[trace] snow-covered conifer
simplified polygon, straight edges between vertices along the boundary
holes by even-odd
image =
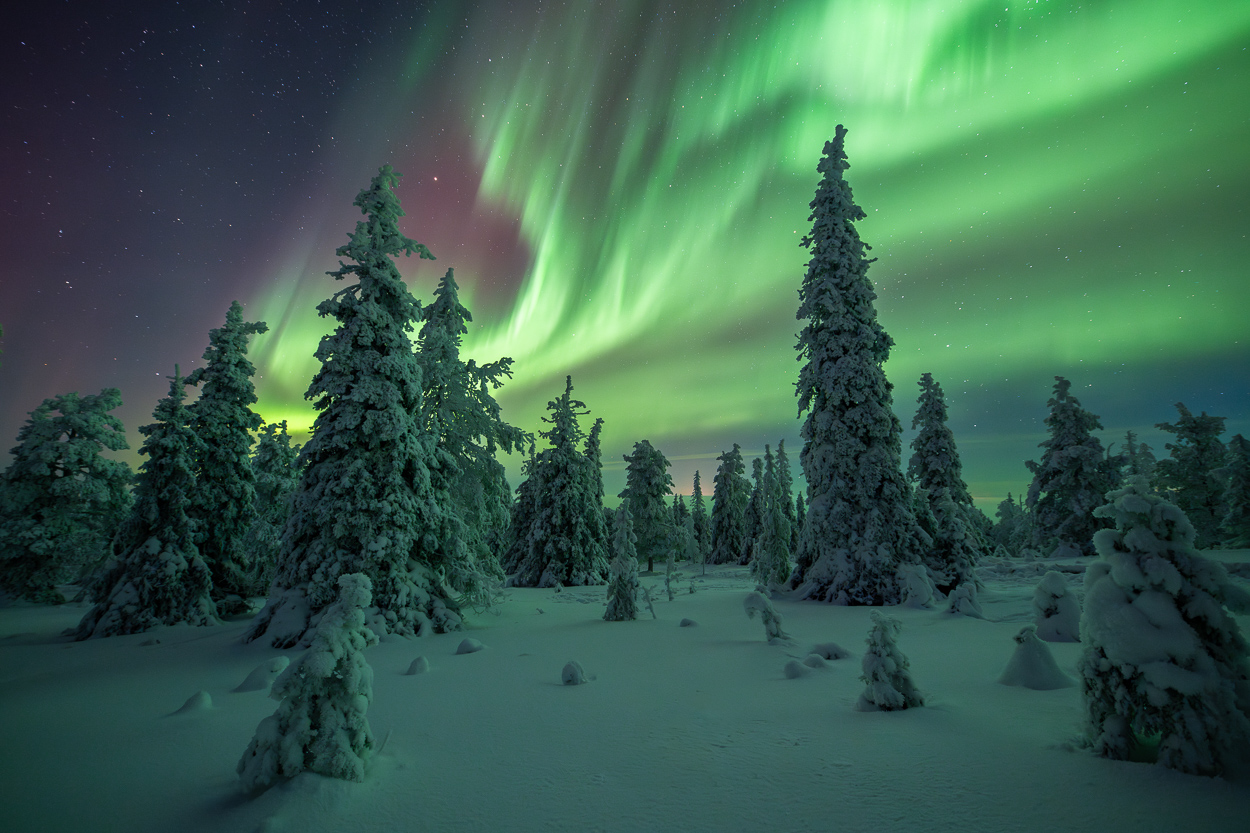
[[[1225,418],[1209,416],[1205,412],[1195,417],[1183,403],[1175,403],[1180,416],[1175,424],[1159,423],[1156,427],[1175,436],[1177,442],[1164,444],[1170,456],[1158,461],[1155,470],[1155,484],[1166,498],[1184,511],[1195,529],[1195,547],[1204,548],[1213,546],[1221,540],[1219,526],[1228,510],[1225,500],[1226,484],[1218,471],[1226,464],[1227,450],[1218,437],[1224,430]]]
[[[1017,643],[1017,647],[998,681],[1002,685],[1021,686],[1036,690],[1051,690],[1074,686],[1076,682],[1060,669],[1046,643],[1038,638],[1035,625],[1030,624],[1023,627],[1013,639]]]
[[[937,493],[929,498],[934,528],[931,545],[923,559],[934,578],[935,585],[944,593],[949,593],[955,586],[969,582],[976,586],[980,584],[975,569],[979,556],[974,536],[970,535],[965,524],[966,513],[952,499],[946,487],[939,487]]]
[[[196,479],[187,513],[198,524],[198,549],[212,575],[213,593],[220,616],[236,613],[245,608],[244,598],[253,590],[250,579],[253,573],[244,539],[256,519],[254,474],[251,463],[252,432],[260,428],[264,420],[249,407],[257,401],[252,379],[256,369],[247,357],[249,336],[269,330],[265,322],[244,322],[242,306],[234,300],[226,315],[225,326],[210,330],[208,347],[203,355],[206,364],[187,375],[187,384],[200,387],[199,399],[187,407],[193,428],[202,441],[202,454],[196,461]]]
[[[100,394],[80,397],[75,392],[48,399],[35,409],[19,432],[10,465],[0,477],[0,591],[32,601],[58,603],[65,601],[54,585],[81,577],[107,557],[109,542],[133,502],[128,489],[133,476],[127,464],[102,457],[101,451],[128,449],[122,422],[109,412],[122,405],[118,389],[106,388]]]
[[[637,618],[638,610],[637,598],[639,591],[638,566],[632,515],[627,501],[622,501],[614,516],[613,541],[613,559],[611,565],[611,575],[607,592],[608,605],[603,618],[608,621],[632,620]]]
[[[802,366],[796,387],[799,414],[808,413],[800,432],[805,444],[799,457],[808,488],[808,508],[792,580],[800,597],[844,604],[887,604],[899,601],[898,566],[919,559],[919,532],[910,508],[910,494],[901,467],[901,424],[892,409],[892,387],[882,371],[893,341],[878,322],[874,304],[876,295],[866,274],[870,261],[854,224],[867,216],[855,202],[842,173],[849,167],[844,149],[846,129],[838,124],[834,140],[826,143],[818,169],[823,176],[811,205],[812,231],[801,240],[812,253],[801,288],[797,318],[806,320],[797,345]]]
[[[983,619],[984,615],[978,599],[977,584],[973,581],[966,581],[956,586],[949,594],[949,602],[946,612],[952,615],[961,615],[973,618]]]
[[[794,491],[793,477],[788,457],[785,451],[784,439],[779,441],[775,456],[776,478],[775,494],[781,505],[791,531],[791,540],[789,544],[789,550],[791,554],[797,549],[798,544],[799,528]]]
[[[667,470],[671,465],[664,455],[646,440],[635,443],[633,454],[622,457],[627,462],[626,486],[619,496],[630,503],[630,510],[633,516],[639,560],[646,558],[649,572],[654,569],[654,559],[666,560],[670,549],[676,546],[676,532],[666,498],[672,488],[672,480]]]
[[[196,524],[186,513],[195,484],[195,461],[203,456],[202,440],[190,426],[190,416],[184,404],[185,381],[176,368],[168,396],[159,402],[154,412],[155,422],[139,429],[146,439],[138,451],[149,458],[140,467],[132,509],[112,540],[112,555],[93,582],[91,595],[97,601],[78,624],[74,637],[80,640],[141,632],[156,626],[177,624],[206,625],[218,623],[215,605],[211,597],[211,573],[196,548]]]
[[[913,608],[930,608],[935,603],[934,595],[935,589],[927,569],[923,564],[915,563],[901,565],[899,572],[900,580],[903,590],[902,602],[905,606]]]
[[[1142,476],[1151,481],[1154,477],[1157,461],[1149,445],[1137,441],[1137,435],[1131,430],[1126,432],[1124,451],[1122,455],[1124,462],[1122,473],[1124,480],[1136,476]]]
[[[995,514],[998,519],[991,532],[991,539],[997,546],[1002,547],[1012,554],[1017,554],[1032,541],[1031,527],[1022,501],[1013,497],[1009,492],[1004,500],[999,503]]]
[[[1105,494],[1116,486],[1119,476],[1119,458],[1108,458],[1100,440],[1090,432],[1102,427],[1098,417],[1082,408],[1076,397],[1070,394],[1071,381],[1057,375],[1053,396],[1048,402],[1050,413],[1045,422],[1051,436],[1039,446],[1045,449],[1040,462],[1029,461],[1025,464],[1034,475],[1026,501],[1033,523],[1033,545],[1046,553],[1060,546],[1084,555],[1093,555],[1093,533],[1108,526],[1107,522],[1092,512],[1105,502]]]
[[[766,587],[783,585],[788,579],[791,571],[790,550],[791,536],[789,522],[784,509],[785,500],[776,486],[777,475],[775,461],[770,454],[765,457],[770,465],[766,464],[762,491],[765,497],[759,534],[753,546],[754,555],[750,569],[757,583]]]
[[[1250,442],[1239,434],[1234,436],[1228,445],[1228,465],[1224,468],[1229,482],[1224,498],[1229,509],[1222,520],[1221,529],[1225,536],[1225,545],[1231,548],[1250,548]]]
[[[759,457],[752,460],[752,488],[744,516],[744,548],[739,557],[739,564],[747,564],[754,560],[757,541],[762,530],[767,501],[767,496],[764,486],[765,461]],[[771,461],[771,455],[766,445],[766,453]]]
[[[604,526],[600,498],[596,492],[596,473],[592,462],[579,446],[584,438],[576,417],[589,413],[581,401],[572,399],[571,377],[567,377],[564,394],[548,403],[549,416],[542,419],[552,427],[540,433],[551,445],[536,456],[530,468],[530,479],[538,473],[538,491],[534,494],[530,527],[526,533],[524,554],[508,582],[516,587],[604,584],[608,573],[608,532]]]
[[[416,350],[422,373],[422,399],[421,416],[423,429],[437,437],[438,447],[455,461],[455,470],[445,467],[434,470],[436,479],[445,478],[442,487],[451,498],[451,509],[460,517],[469,553],[480,573],[502,579],[503,572],[498,563],[509,523],[512,497],[503,466],[496,458],[498,450],[509,454],[524,447],[528,434],[502,420],[500,407],[493,395],[511,375],[511,357],[481,365],[461,357],[460,347],[472,316],[460,301],[453,270],[449,268],[435,290],[433,302],[424,308]]]
[[[387,164],[353,202],[366,216],[336,254],[352,259],[330,274],[337,279],[357,279],[318,306],[319,315],[337,319],[337,328],[322,339],[316,354],[322,364],[305,395],[318,411],[311,438],[300,451],[301,478],[285,533],[269,601],[253,622],[246,639],[265,637],[276,647],[287,647],[311,638],[318,618],[338,598],[337,576],[361,572],[372,580],[372,604],[378,615],[378,627],[405,636],[460,628],[459,597],[479,594],[489,578],[479,572],[439,484],[452,481],[456,462],[421,425],[423,375],[409,334],[421,317],[421,308],[404,283],[392,257],[414,253],[433,259],[425,246],[401,234],[397,223],[403,212],[393,190],[399,177]]]
[[[1152,493],[1144,479],[1137,478],[1108,496],[1110,503],[1094,511],[1116,525],[1095,535],[1095,545],[1101,558],[1087,569],[1085,603],[1080,629],[1085,648],[1079,665],[1085,704],[1087,740],[1098,755],[1126,760],[1142,742],[1159,737],[1157,760],[1163,766],[1195,774],[1218,775],[1250,733],[1250,649],[1231,612],[1250,613],[1250,594],[1233,583],[1222,564],[1200,555],[1194,547],[1194,528],[1180,508]]]
[[[757,590],[748,593],[744,599],[744,608],[749,618],[754,619],[758,613],[765,628],[766,638],[770,643],[777,641],[787,641],[791,638],[781,629],[782,617],[765,594]]]
[[[1050,642],[1079,642],[1081,609],[1080,604],[1070,589],[1063,573],[1052,570],[1044,575],[1035,589],[1033,598],[1034,620],[1038,638]]]
[[[899,620],[874,609],[871,613],[872,625],[867,641],[868,649],[863,658],[861,679],[867,686],[859,698],[856,708],[861,711],[888,711],[923,706],[924,700],[911,678],[908,659],[899,648],[896,641],[901,627]]]
[[[709,563],[718,564],[737,563],[745,546],[745,514],[750,495],[750,482],[743,476],[744,466],[739,444],[735,443],[731,451],[724,452],[717,458],[720,463],[714,480],[713,504],[710,522],[710,548]]]
[[[699,555],[697,559],[699,563],[705,563],[711,549],[711,526],[701,486],[700,472],[696,470],[694,474],[690,512],[696,544]]]
[[[505,540],[506,544],[500,560],[504,572],[507,576],[514,574],[528,554],[529,546],[529,535],[533,526],[538,507],[537,502],[538,497],[543,491],[543,469],[536,466],[537,457],[534,444],[531,441],[527,457],[522,463],[521,468],[522,480],[516,489],[515,498],[511,506],[509,526]]]
[[[602,475],[602,464],[601,437],[604,421],[601,417],[596,419],[584,443],[583,453],[589,465],[588,476],[592,485],[592,491],[602,513],[604,509],[603,502],[605,491]],[[612,524],[608,524],[605,528],[610,529]]]
[[[236,769],[245,791],[263,790],[278,781],[308,771],[344,780],[363,781],[366,765],[374,748],[374,738],[366,714],[372,699],[373,672],[364,655],[364,649],[377,643],[379,637],[365,625],[365,610],[372,606],[372,583],[362,572],[338,576],[339,593],[335,602],[328,606],[316,627],[309,650],[275,679],[269,696],[282,702],[274,713],[260,722]]]
[[[255,477],[256,519],[243,539],[248,558],[250,595],[267,592],[272,581],[281,543],[282,534],[290,514],[290,500],[299,482],[298,446],[292,446],[287,429],[287,422],[264,424],[258,433],[251,463]]]

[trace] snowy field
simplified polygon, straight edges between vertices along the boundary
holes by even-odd
[[[893,609],[903,626],[899,640],[927,706],[894,714],[855,711],[870,609],[776,601],[794,645],[768,645],[760,621],[747,619],[741,602],[752,585],[744,568],[712,568],[668,602],[659,576],[642,576],[655,589],[657,619],[604,623],[604,588],[510,589],[498,612],[471,616],[469,631],[411,640],[388,638],[366,652],[375,674],[370,723],[383,747],[363,785],[305,774],[254,799],[241,796],[234,768],[259,722],[277,706],[263,691],[233,692],[255,667],[285,653],[261,644],[240,645],[244,619],[213,628],[176,627],[76,644],[59,635],[85,612],[84,606],[0,608],[0,827],[13,833],[49,831],[155,833],[206,831],[456,831],[926,831],[1135,831],[1238,831],[1250,829],[1250,763],[1241,763],[1221,780],[1183,775],[1153,765],[1104,761],[1072,746],[1082,718],[1078,688],[1037,691],[996,682],[1016,647],[1012,637],[1030,620],[1033,587],[1052,562],[1016,565],[984,567],[983,620],[952,616],[938,610]],[[853,655],[795,680],[783,673],[786,662],[825,642],[837,642]],[[561,669],[576,659],[594,679],[582,686],[561,686]],[[1053,644],[1058,665],[1072,675],[1080,644]],[[1250,550],[1217,554],[1247,581]],[[456,648],[466,636],[482,641],[485,650],[457,656]],[[212,703],[173,714],[201,690]],[[404,674],[418,655],[428,659],[428,673]],[[1066,562],[1079,595],[1081,567]]]

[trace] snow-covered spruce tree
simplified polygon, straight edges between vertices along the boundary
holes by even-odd
[[[922,559],[929,570],[935,586],[944,593],[950,593],[956,586],[968,582],[979,587],[981,582],[974,571],[980,555],[973,535],[968,532],[965,511],[952,500],[946,487],[940,487],[937,493],[929,498],[934,526],[931,546]]]
[[[760,458],[753,458],[752,463],[752,487],[744,515],[744,547],[738,558],[738,564],[749,564],[755,557],[756,544],[762,530],[767,500],[764,483],[765,462]],[[766,452],[771,456],[766,445]]]
[[[635,545],[636,537],[633,531],[633,521],[627,501],[622,501],[615,512],[613,530],[613,557],[607,595],[608,602],[604,617],[608,621],[636,620],[638,612],[637,598],[639,591],[638,564]]]
[[[685,503],[684,496],[675,492],[673,496],[672,510],[674,527],[679,530],[684,528],[686,520],[690,517],[689,510]]]
[[[676,529],[672,522],[672,514],[665,499],[672,487],[672,480],[667,470],[671,465],[664,455],[645,439],[635,443],[633,454],[622,456],[626,463],[626,487],[618,496],[629,502],[635,530],[639,560],[646,559],[649,571],[654,571],[654,560],[666,561],[671,549],[677,545]]]
[[[195,461],[203,457],[202,441],[190,425],[191,416],[184,404],[185,382],[176,365],[168,396],[159,402],[154,412],[155,422],[138,429],[146,438],[138,452],[149,457],[140,467],[130,514],[120,526],[112,542],[112,555],[92,583],[91,596],[97,601],[77,625],[74,638],[80,640],[141,632],[160,625],[186,624],[199,626],[218,623],[216,608],[211,596],[211,574],[196,546],[196,523],[186,514],[195,485]]]
[[[1074,554],[1093,555],[1093,535],[1110,524],[1092,511],[1105,503],[1105,494],[1117,486],[1119,458],[1108,458],[1101,442],[1091,431],[1102,427],[1098,417],[1082,408],[1079,401],[1070,394],[1071,381],[1057,375],[1053,396],[1048,402],[1050,413],[1045,422],[1051,436],[1039,446],[1044,449],[1041,462],[1027,461],[1026,465],[1034,475],[1026,501],[1033,523],[1033,545],[1045,553],[1061,547]]]
[[[280,549],[282,534],[290,514],[290,500],[299,483],[298,446],[292,446],[286,422],[264,424],[259,431],[251,462],[255,478],[256,518],[243,539],[249,566],[248,581],[249,595],[266,594],[272,581]]]
[[[991,541],[997,546],[1003,548],[1013,555],[1018,555],[1021,549],[1032,542],[1031,528],[1023,502],[1013,497],[1009,492],[1004,500],[999,503],[995,514],[998,519],[992,530]]]
[[[710,548],[709,563],[717,564],[736,563],[745,547],[745,514],[750,495],[750,483],[743,475],[745,469],[739,444],[735,443],[731,451],[724,452],[717,458],[720,463],[714,479],[713,504],[710,521]]]
[[[911,444],[913,452],[908,464],[907,476],[912,482],[925,489],[931,500],[937,500],[943,488],[957,507],[967,534],[967,545],[972,549],[974,560],[986,555],[987,543],[984,539],[990,530],[989,520],[975,506],[967,485],[962,479],[962,465],[952,431],[947,424],[948,411],[941,386],[927,371],[921,376],[917,411],[913,418],[912,429],[920,429]]]
[[[1218,437],[1224,430],[1225,418],[1209,416],[1204,412],[1199,416],[1194,416],[1183,403],[1175,403],[1180,416],[1175,424],[1159,423],[1156,427],[1176,436],[1177,442],[1164,444],[1171,455],[1157,462],[1154,479],[1155,485],[1165,497],[1185,512],[1195,530],[1195,545],[1199,548],[1213,547],[1221,540],[1219,526],[1228,509],[1224,500],[1226,484],[1218,471],[1226,464],[1227,450]]]
[[[1068,586],[1064,573],[1052,570],[1045,573],[1035,589],[1033,598],[1034,620],[1038,638],[1050,642],[1079,642],[1081,606]]]
[[[422,372],[423,405],[421,410],[422,428],[438,437],[438,446],[456,462],[456,472],[442,487],[452,496],[454,508],[465,526],[466,544],[480,569],[500,580],[504,575],[498,562],[510,518],[512,497],[503,466],[495,457],[499,450],[509,454],[524,447],[528,439],[527,433],[505,422],[493,394],[511,374],[511,357],[482,365],[461,359],[460,346],[473,316],[460,302],[453,270],[449,268],[435,290],[433,303],[425,307],[418,342],[418,357]],[[451,472],[446,468],[435,470],[440,477]]]
[[[800,597],[844,604],[894,604],[900,600],[898,565],[920,559],[919,532],[910,508],[910,492],[901,469],[901,424],[892,410],[892,387],[882,371],[893,341],[878,322],[874,305],[876,295],[867,276],[869,260],[854,224],[867,216],[854,202],[843,172],[849,167],[844,149],[846,130],[838,124],[834,140],[826,143],[818,169],[823,176],[811,205],[812,231],[801,240],[812,253],[801,288],[797,318],[806,320],[797,345],[800,361],[804,361],[796,387],[799,414],[808,413],[800,432],[805,444],[799,457],[808,488],[807,516],[798,548],[792,582]]]
[[[596,419],[585,441],[583,453],[589,465],[589,474],[595,498],[602,514],[604,508],[603,503],[605,492],[602,475],[601,435],[604,421],[601,417]],[[608,524],[604,529],[610,529],[612,525]]]
[[[566,388],[562,396],[548,402],[549,416],[542,418],[551,428],[539,433],[551,444],[536,456],[530,470],[531,481],[537,473],[540,490],[533,495],[531,523],[524,535],[524,554],[508,581],[512,586],[531,587],[604,584],[607,579],[609,534],[604,525],[600,499],[596,491],[598,474],[580,446],[584,438],[576,418],[588,413],[583,402],[572,399],[571,377],[566,377]]]
[[[337,600],[326,609],[315,629],[309,650],[275,679],[269,696],[282,701],[275,713],[260,722],[236,769],[244,790],[258,791],[305,771],[356,782],[364,780],[365,768],[375,745],[366,712],[372,700],[373,672],[364,655],[364,649],[377,643],[379,637],[365,625],[365,610],[372,606],[371,581],[362,573],[339,575]]]
[[[711,525],[702,491],[700,473],[697,469],[694,474],[690,512],[693,524],[696,543],[699,555],[699,563],[705,563],[711,549]]]
[[[1086,647],[1079,664],[1086,712],[1086,738],[1097,754],[1119,760],[1128,759],[1157,736],[1159,765],[1191,773],[1217,776],[1250,733],[1250,649],[1230,611],[1250,613],[1250,594],[1233,583],[1222,565],[1199,554],[1194,547],[1194,529],[1182,510],[1152,492],[1144,479],[1138,478],[1108,495],[1110,502],[1094,512],[1114,522],[1116,528],[1098,531],[1094,543],[1101,558],[1085,571],[1085,605],[1079,628]]]
[[[788,548],[792,554],[797,548],[798,544],[799,528],[794,491],[793,477],[788,457],[785,451],[784,438],[778,442],[775,458],[776,472],[776,488],[775,492],[777,499],[781,501],[782,508],[791,530],[791,540]]]
[[[330,274],[337,279],[357,279],[318,306],[319,315],[336,319],[338,327],[322,339],[316,354],[322,364],[305,395],[319,412],[310,438],[300,451],[301,476],[287,524],[270,598],[244,638],[266,638],[277,648],[308,641],[325,609],[337,599],[339,575],[361,573],[371,578],[374,628],[406,636],[461,627],[457,594],[478,594],[486,583],[466,546],[458,517],[437,484],[454,480],[455,461],[421,425],[422,373],[409,335],[421,316],[421,307],[406,287],[392,258],[401,254],[432,258],[426,247],[399,232],[400,203],[392,191],[399,177],[387,164],[353,202],[366,215],[336,254],[352,259]],[[446,469],[435,482],[430,470]]]
[[[245,597],[254,590],[249,579],[253,572],[244,540],[257,515],[255,507],[255,479],[251,464],[252,432],[258,430],[264,420],[249,407],[257,401],[252,379],[256,369],[247,358],[249,336],[269,330],[265,322],[244,322],[242,306],[234,300],[226,315],[225,326],[210,330],[209,345],[203,356],[206,364],[187,375],[187,384],[200,387],[199,399],[187,407],[193,428],[203,442],[201,455],[196,459],[196,480],[187,511],[199,530],[198,550],[210,570],[219,615],[231,615],[246,608]]]
[[[872,625],[867,641],[868,649],[863,658],[861,679],[866,685],[865,691],[860,695],[856,708],[861,711],[880,711],[900,710],[924,705],[923,697],[914,684],[909,671],[909,661],[897,646],[896,640],[901,627],[899,620],[874,609],[871,613]]]
[[[800,535],[806,520],[807,511],[803,495],[801,492],[795,498],[796,529]],[[794,551],[797,552],[797,536],[795,539]]]
[[[765,628],[766,639],[771,644],[777,641],[789,641],[790,637],[782,628],[782,617],[765,594],[757,590],[748,593],[744,598],[744,609],[750,619],[754,619],[758,613]]]
[[[1126,432],[1124,451],[1121,455],[1124,461],[1122,475],[1125,480],[1131,477],[1138,476],[1146,477],[1148,481],[1153,480],[1157,461],[1149,445],[1137,441],[1137,435],[1131,430]]]
[[[37,602],[60,603],[64,601],[55,584],[80,578],[106,558],[110,539],[133,503],[128,488],[133,476],[127,464],[102,457],[101,451],[128,449],[123,423],[109,412],[122,405],[118,388],[105,388],[100,394],[80,397],[74,392],[44,400],[19,431],[10,464],[0,478],[0,592]]]
[[[1222,520],[1221,530],[1225,537],[1225,545],[1230,548],[1250,548],[1250,442],[1239,434],[1234,436],[1228,445],[1228,464],[1225,468],[1228,480],[1225,501],[1229,509]]]
[[[769,454],[768,461],[774,465],[766,466],[763,485],[766,499],[762,515],[760,532],[754,544],[754,556],[750,568],[751,574],[759,584],[765,587],[784,585],[791,573],[790,546],[791,535],[790,524],[784,509],[785,502],[778,490],[775,461]]]
[[[528,455],[521,465],[522,480],[515,490],[515,498],[511,508],[509,525],[505,541],[506,545],[501,556],[501,565],[505,575],[513,575],[528,554],[529,541],[528,537],[538,508],[537,503],[538,496],[543,492],[543,470],[536,467],[536,455],[535,444],[531,442],[528,451]]]

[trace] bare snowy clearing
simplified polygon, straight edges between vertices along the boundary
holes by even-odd
[[[1149,765],[1106,761],[1070,747],[1082,719],[1078,688],[1038,691],[996,683],[1018,645],[1012,638],[1030,621],[1033,587],[1054,561],[994,563],[982,569],[984,620],[901,606],[889,611],[903,623],[899,640],[927,706],[891,714],[855,711],[870,610],[774,599],[793,645],[768,645],[759,622],[746,618],[741,602],[752,585],[745,568],[712,567],[668,602],[661,575],[645,575],[659,619],[603,622],[604,588],[511,589],[497,613],[472,616],[469,631],[412,640],[388,638],[366,652],[375,674],[370,726],[384,745],[363,785],[305,774],[252,799],[241,796],[235,767],[259,722],[277,707],[262,690],[236,691],[255,669],[294,652],[239,642],[246,619],[211,628],[180,627],[76,643],[59,635],[86,611],[81,606],[0,608],[0,727],[6,742],[0,776],[6,830],[21,831],[442,831],[870,830],[879,831],[1193,831],[1242,829],[1250,815],[1250,767],[1243,762],[1221,780],[1187,776]],[[847,648],[851,657],[806,665],[810,672],[788,679],[785,666],[830,641]],[[1081,644],[1049,644],[1061,669],[1072,676]],[[562,670],[572,660],[582,665],[587,684],[563,685]],[[1250,551],[1215,554],[1240,573]],[[173,715],[202,690],[212,704]],[[1069,582],[1079,593],[1083,562],[1071,561]],[[484,642],[484,650],[457,655],[466,637]],[[419,655],[428,661],[427,673],[407,674]]]

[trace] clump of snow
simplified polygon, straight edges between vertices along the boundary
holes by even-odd
[[[576,661],[569,661],[562,669],[561,677],[563,685],[580,685],[589,681],[581,664]]]
[[[679,623],[679,627],[696,627],[698,623],[690,618],[682,618]]]
[[[873,625],[867,640],[868,650],[863,659],[861,680],[868,686],[860,696],[856,706],[859,711],[900,710],[924,705],[923,697],[914,684],[909,671],[909,661],[895,643],[901,624],[899,620],[874,609],[871,614]]]
[[[424,656],[417,656],[411,663],[404,675],[417,675],[427,673],[430,668],[429,660]]]
[[[837,660],[849,657],[851,653],[834,642],[827,642],[813,645],[808,654],[817,655],[826,660]]]
[[[365,765],[375,745],[366,715],[372,696],[373,672],[363,654],[365,648],[378,643],[377,635],[365,625],[364,609],[372,605],[371,581],[363,573],[339,576],[339,599],[327,608],[317,627],[309,650],[276,679],[271,696],[282,701],[275,713],[261,721],[236,769],[245,790],[263,790],[282,778],[290,778],[306,770],[345,780],[363,781]]]
[[[276,677],[289,666],[291,660],[283,655],[271,659],[253,669],[241,684],[232,690],[237,693],[269,689]]]
[[[787,662],[783,670],[785,676],[789,679],[796,679],[811,675],[813,671],[812,667],[793,659]]]
[[[823,669],[829,667],[824,656],[814,653],[809,653],[803,660],[803,665],[815,669]]]
[[[781,628],[781,617],[767,597],[757,590],[748,593],[744,599],[744,608],[749,618],[755,618],[757,612],[764,624],[767,639],[770,643],[777,641],[785,641],[790,638]]]
[[[1049,690],[1074,686],[1076,682],[1061,670],[1055,660],[1048,645],[1038,638],[1036,625],[1026,625],[1013,639],[1018,643],[1016,649],[998,681],[1003,685],[1024,687],[1037,690]]]
[[[210,710],[212,707],[212,701],[211,697],[207,691],[200,690],[185,701],[183,705],[169,716],[190,714]]]
[[[483,650],[486,646],[478,640],[473,638],[465,638],[459,644],[455,652],[457,655],[474,653]]]
[[[1148,737],[1159,736],[1157,763],[1191,774],[1218,775],[1250,733],[1250,648],[1229,610],[1250,611],[1250,594],[1233,583],[1222,565],[1194,550],[1195,529],[1181,509],[1153,493],[1143,477],[1108,495],[1110,503],[1095,510],[1096,515],[1113,520],[1116,528],[1098,531],[1093,542],[1101,558],[1086,571],[1085,611],[1080,624],[1086,647],[1079,665],[1086,710],[1086,739],[1098,755],[1120,760],[1129,759]]]
[[[930,608],[934,603],[934,586],[924,565],[917,563],[903,564],[899,569],[899,578],[902,589],[904,606],[914,608]]]
[[[1070,589],[1063,573],[1051,570],[1044,575],[1034,592],[1033,603],[1037,637],[1048,642],[1079,642],[1080,604]]]
[[[970,581],[959,584],[955,589],[951,591],[947,613],[953,615],[962,615],[974,618],[984,619],[984,615],[978,600],[976,587],[974,583]]]

